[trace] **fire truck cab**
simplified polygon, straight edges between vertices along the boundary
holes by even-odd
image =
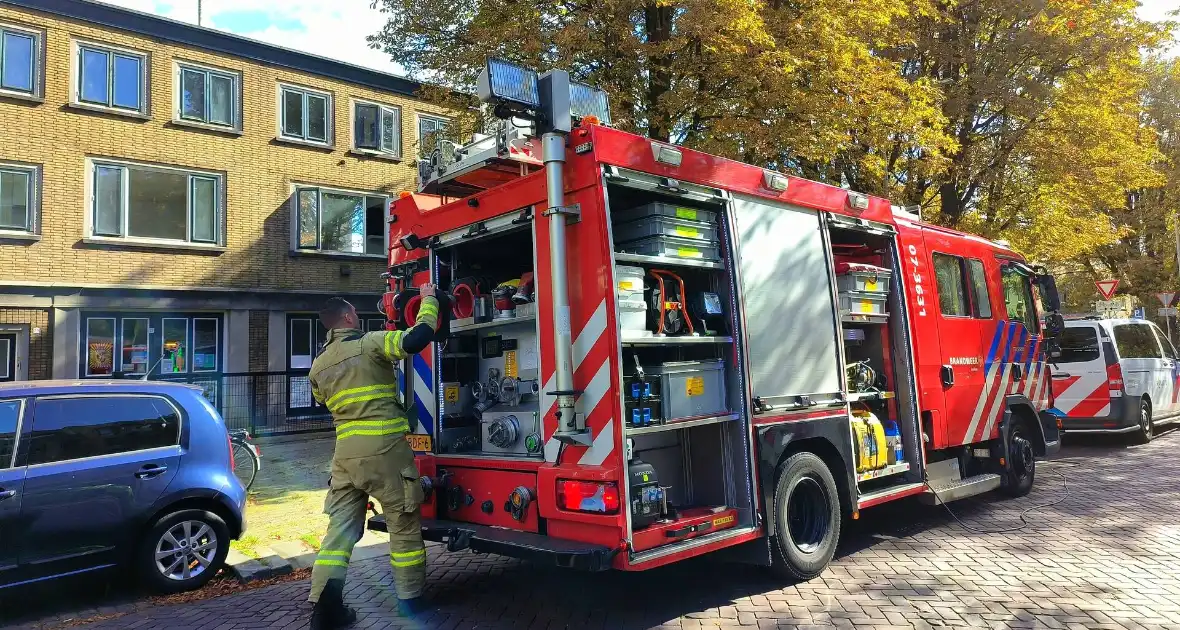
[[[1042,323],[1041,303],[1056,312],[1053,280],[1003,244],[930,225],[888,201],[626,133],[584,116],[567,131],[535,137],[515,120],[461,148],[441,143],[421,165],[420,191],[446,198],[428,210],[421,195],[405,195],[390,206],[390,289],[382,306],[393,327],[412,322],[418,284],[430,280],[446,291],[448,318],[432,348],[407,362],[405,396],[415,428],[410,436],[429,495],[422,509],[424,537],[448,547],[509,555],[572,568],[640,570],[719,550],[801,580],[817,576],[834,554],[842,520],[876,504],[916,495],[941,503],[997,489],[1016,496],[1030,491],[1037,459],[1059,448],[1046,355],[1060,322],[1053,313]],[[381,515],[368,526],[385,529]]]

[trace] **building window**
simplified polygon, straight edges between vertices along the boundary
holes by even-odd
[[[86,376],[111,376],[114,371],[115,318],[107,318],[87,318],[86,323]]]
[[[401,157],[401,124],[399,108],[359,101],[354,103],[353,115],[354,125],[354,149],[375,152],[395,157]]]
[[[444,131],[449,127],[449,120],[443,118],[420,114],[418,116],[418,136],[420,143],[424,139],[436,133]]]
[[[237,118],[239,94],[239,74],[183,64],[178,64],[178,95],[177,112],[181,120],[236,129],[240,128]]]
[[[188,339],[188,328],[189,320],[185,318],[164,318],[162,322],[161,353],[161,360],[160,373],[165,374],[171,374],[188,372],[187,363],[189,354]]]
[[[183,170],[116,163],[94,162],[92,184],[93,214],[92,233],[97,236],[138,238],[207,244],[219,244],[221,231],[220,208],[222,177],[214,174],[189,172]]]
[[[149,367],[149,319],[145,318],[122,318],[121,370],[124,374],[135,375],[142,375],[147,374]]]
[[[281,113],[280,136],[284,138],[326,145],[330,143],[330,114],[332,110],[332,100],[329,94],[288,86],[280,86],[280,109]]]
[[[214,318],[195,318],[193,322],[193,343],[192,372],[213,372],[218,370],[218,320]]]
[[[39,188],[39,169],[35,167],[0,164],[0,232],[13,231],[32,233],[36,227],[36,210]]]
[[[365,320],[365,332],[385,331],[386,321],[384,318],[376,318],[374,319],[369,319]]]
[[[143,54],[90,44],[78,43],[77,48],[74,103],[139,113],[143,113],[147,110],[145,94],[147,59]]]
[[[38,51],[40,47],[40,33],[15,28],[8,26],[0,26],[0,91],[12,92],[30,96],[37,96],[38,58]]]
[[[292,370],[310,369],[312,362],[322,349],[327,337],[327,331],[316,316],[293,315],[288,318],[288,367]]]
[[[296,188],[295,201],[296,249],[325,252],[382,256],[386,254],[386,219],[389,197],[320,188],[301,188]]]

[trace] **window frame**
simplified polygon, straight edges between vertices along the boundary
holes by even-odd
[[[168,450],[179,448],[184,441],[184,434],[187,418],[180,406],[167,396],[159,394],[133,393],[77,393],[73,394],[56,394],[36,397],[34,401],[68,399],[66,400],[109,398],[144,398],[164,401],[175,412],[177,419],[176,440],[175,444],[101,455],[33,464],[27,464],[26,468],[53,466],[68,463],[91,461],[137,454]],[[29,428],[29,434],[36,428],[31,424]]]
[[[435,130],[435,134],[439,130],[448,128],[452,124],[452,120],[444,116],[420,112],[416,112],[416,126],[417,140],[420,144],[423,138],[422,127],[422,123],[428,120],[437,123],[441,123],[441,128]]]
[[[215,317],[191,317],[191,355],[192,359],[188,362],[191,367],[190,373],[198,374],[219,373],[221,364],[220,341],[221,330],[220,327],[220,319]],[[214,348],[215,366],[211,369],[198,369],[195,362],[197,346],[197,323],[202,321],[211,321],[214,325]]]
[[[401,160],[403,155],[403,140],[402,107],[364,99],[352,98],[350,102],[350,144],[352,152],[361,154],[387,158],[394,160]],[[381,140],[378,141],[378,148],[364,147],[360,146],[357,135],[357,125],[358,119],[357,110],[361,107],[377,107],[378,123],[378,133],[383,139],[383,115],[388,112],[395,115],[393,147],[389,150],[381,148]]]
[[[0,161],[0,171],[17,172],[23,172],[29,177],[28,190],[26,197],[27,208],[26,229],[21,229],[0,225],[0,238],[11,237],[19,238],[39,235],[41,223],[42,172],[42,165],[7,161]]]
[[[44,97],[44,88],[45,48],[46,34],[45,29],[8,22],[0,21],[0,95],[25,100],[42,101]],[[4,33],[11,33],[22,36],[26,36],[32,38],[31,73],[32,89],[27,91],[19,88],[10,88],[3,85]]]
[[[279,82],[277,86],[277,139],[284,142],[307,145],[323,148],[330,148],[334,147],[335,131],[334,125],[335,113],[334,93],[291,83]],[[284,104],[286,92],[298,93],[302,95],[302,135],[297,136],[289,134],[286,129],[287,115]],[[321,140],[310,138],[309,96],[323,98],[325,102],[325,138]]]
[[[0,404],[15,402],[18,406],[17,415],[12,453],[7,466],[4,465],[4,462],[0,461],[0,470],[9,470],[15,468],[18,454],[21,446],[25,416],[25,412],[28,407],[27,398],[23,397],[11,398],[0,399]]]
[[[150,347],[151,343],[151,319],[148,317],[137,316],[133,317],[123,317],[119,318],[119,328],[116,335],[118,338],[120,351],[119,358],[119,372],[124,375],[129,375],[142,376],[150,373],[152,368]],[[144,347],[148,354],[148,360],[146,361],[147,371],[141,372],[133,372],[127,371],[124,362],[124,350],[126,346],[126,321],[137,321],[144,322],[146,327],[145,332],[147,339]]]
[[[87,158],[87,187],[86,238],[108,242],[156,245],[177,247],[221,250],[224,246],[226,236],[225,220],[226,176],[222,173],[184,167],[154,165],[137,162],[99,158]],[[130,169],[184,174],[187,178],[185,194],[186,198],[186,236],[184,240],[155,237],[129,236],[130,197]],[[100,168],[116,169],[120,170],[119,211],[119,234],[98,232],[98,203],[96,177]],[[195,214],[193,210],[194,180],[215,180],[216,189],[213,202],[215,241],[193,240]]]
[[[187,317],[161,317],[160,346],[160,364],[163,365],[164,357],[164,353],[166,350],[166,323],[170,321],[179,321],[184,323],[185,327],[183,342],[185,353],[185,363],[183,371],[173,371],[165,373],[161,370],[160,375],[175,374],[187,374],[191,373],[191,352],[190,321],[195,318]]]
[[[72,55],[70,105],[78,108],[98,110],[114,114],[146,118],[150,116],[150,53],[85,39],[71,39]],[[117,56],[137,59],[139,63],[138,92],[139,105],[135,109],[114,104],[114,61]],[[106,71],[107,77],[106,103],[84,100],[82,93],[85,68],[81,57],[86,50],[108,54]]]
[[[6,352],[0,355],[0,379],[8,380],[11,375],[9,371],[8,358],[16,349],[8,337],[0,338],[0,343],[6,348]]]
[[[239,135],[243,129],[243,84],[241,72],[220,67],[177,59],[173,63],[173,106],[172,123]],[[184,90],[183,77],[186,70],[204,74],[205,104],[204,119],[186,116],[183,110],[183,94]],[[209,121],[210,116],[211,84],[214,76],[230,79],[232,83],[230,108],[231,124]]]
[[[323,186],[297,183],[292,185],[292,192],[290,197],[292,229],[291,252],[301,255],[313,255],[338,256],[385,260],[388,256],[389,240],[388,228],[382,230],[383,244],[381,253],[374,254],[329,250],[322,249],[322,196],[324,192],[346,195],[359,196],[363,198],[383,198],[384,217],[387,221],[389,207],[392,197],[385,193],[374,193]],[[314,247],[301,245],[300,195],[304,191],[315,191],[317,221]],[[389,224],[383,223],[386,228]]]
[[[84,364],[83,376],[88,378],[97,377],[110,377],[114,376],[116,363],[114,352],[115,352],[115,345],[119,338],[118,329],[118,318],[114,316],[94,316],[85,318],[85,325],[83,333],[83,347],[85,354],[83,357],[83,366]],[[112,362],[110,374],[103,374],[91,373],[90,367],[89,354],[90,343],[91,336],[90,332],[91,322],[95,320],[108,320],[112,322],[112,333],[111,337],[112,345]]]

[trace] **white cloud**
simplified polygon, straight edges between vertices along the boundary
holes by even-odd
[[[201,25],[273,44],[395,74],[405,74],[383,53],[368,47],[365,37],[376,32],[385,21],[385,17],[365,0],[202,0]],[[197,20],[197,0],[101,0],[108,3],[195,24]]]

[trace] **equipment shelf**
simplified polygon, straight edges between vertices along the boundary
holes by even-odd
[[[887,324],[889,320],[888,314],[876,314],[852,313],[848,311],[841,313],[841,322],[849,324]]]
[[[904,472],[908,471],[910,468],[909,462],[899,462],[899,463],[875,470],[868,471],[861,473],[857,473],[857,481],[861,482]]]
[[[727,344],[733,342],[733,338],[729,336],[674,336],[656,337],[639,337],[623,338],[621,344],[625,346],[647,345],[649,346],[672,345],[691,345],[698,344],[702,345],[715,344]]]
[[[465,332],[480,329],[507,325],[536,320],[536,313],[528,315],[510,318],[496,319],[486,322],[463,325],[451,325],[451,332]]]
[[[639,435],[655,433],[666,431],[727,422],[737,420],[740,414],[734,413],[724,414],[695,418],[644,427],[626,427],[625,431],[627,435]]]
[[[847,395],[848,402],[876,400],[885,400],[895,398],[895,393],[891,391],[879,391],[875,392],[854,392]]]
[[[674,266],[722,270],[726,269],[724,263],[719,262],[661,256],[654,256],[617,252],[614,255],[616,262],[624,262],[664,266]]]

